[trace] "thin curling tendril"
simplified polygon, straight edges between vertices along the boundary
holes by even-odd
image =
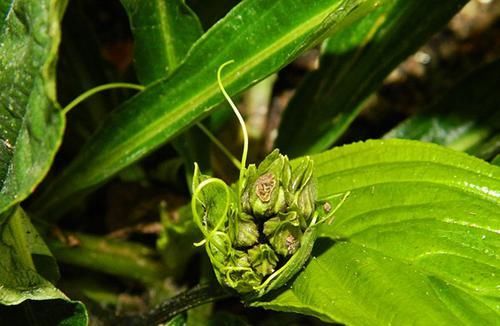
[[[226,245],[231,249],[231,241],[227,235],[219,230],[226,224],[230,201],[230,196],[229,189],[225,183],[221,180],[216,178],[208,178],[197,185],[193,192],[192,209],[194,220],[204,235],[205,239],[194,244],[196,247],[205,244],[209,256],[212,263],[226,272],[226,276],[231,280],[230,274],[234,271],[251,271],[251,268],[225,266],[218,261],[213,255],[210,247],[214,246],[218,251],[223,252],[227,251],[227,248],[222,248],[218,242],[213,240],[215,236],[219,236],[219,240],[223,240]],[[226,196],[224,209],[222,210],[221,215],[217,217],[217,222],[213,229],[208,232],[208,222],[201,219],[196,204],[200,203],[203,208],[207,209],[200,196],[204,188],[211,184],[216,184],[223,187]],[[238,184],[238,203],[242,190],[242,182],[244,175],[244,169],[246,165],[246,161],[248,154],[248,134],[245,123],[236,106],[227,93],[221,81],[221,72],[224,67],[234,62],[234,60],[230,60],[221,65],[217,72],[217,79],[218,85],[223,95],[230,105],[238,120],[242,129],[244,142],[241,162],[238,162],[218,141],[214,141],[215,137],[210,134],[210,139],[223,150],[224,154],[229,157],[232,163],[240,169],[240,174]],[[199,168],[195,164],[195,179],[199,172]],[[203,127],[199,127],[208,135],[208,130]],[[211,212],[205,211],[203,215],[205,217]]]
[[[222,83],[221,76],[222,70],[228,65],[234,63],[234,60],[231,60],[224,63],[218,68],[217,75],[217,79],[218,85],[223,95],[230,105],[238,120],[240,124],[242,130],[244,143],[243,148],[242,156],[240,166],[240,173],[238,183],[238,202],[241,195],[243,186],[242,183],[244,176],[244,171],[246,167],[246,162],[248,154],[248,147],[249,139],[247,130],[246,125],[243,118],[238,109],[226,91]]]
[[[194,244],[197,246],[199,246],[206,242],[210,242],[214,234],[218,232],[220,228],[224,225],[227,219],[227,214],[229,209],[230,199],[230,195],[229,190],[227,186],[222,180],[215,178],[210,178],[203,181],[198,185],[193,193],[193,199],[191,205],[193,215],[195,222],[198,226],[204,235],[205,239],[200,242]],[[203,189],[211,184],[215,184],[220,186],[224,189],[226,197],[225,198],[225,204],[224,208],[220,217],[217,217],[217,222],[212,230],[207,231],[208,227],[208,222],[205,218],[203,221],[198,212],[197,206],[197,202],[200,202],[203,207],[204,203],[199,197]],[[199,170],[196,164],[195,171],[195,176]],[[207,216],[207,212],[204,212],[203,216]],[[218,248],[216,249],[222,250],[222,248]]]

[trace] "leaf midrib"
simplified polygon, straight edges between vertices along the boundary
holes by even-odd
[[[458,200],[448,201],[436,201],[428,203],[412,204],[404,204],[396,205],[364,211],[339,221],[335,225],[339,227],[349,223],[351,221],[369,214],[376,212],[388,212],[394,209],[400,209],[404,208],[409,210],[414,209],[420,207],[431,207],[435,204],[439,204],[448,203],[458,202]],[[472,224],[457,223],[453,223],[445,218],[446,219],[432,219],[432,220],[450,224],[458,225],[466,227],[473,228],[493,233],[500,235],[500,230],[497,230],[476,224]],[[402,220],[397,221],[399,222],[414,220],[424,220],[429,218],[413,218],[415,219]],[[385,225],[389,223],[376,224],[379,225]],[[352,234],[356,234],[356,232]]]
[[[166,3],[164,0],[155,0],[156,7],[160,19],[159,23],[163,40],[163,44],[166,46],[165,52],[167,63],[169,69],[176,67],[178,65],[179,59],[178,61],[176,50],[173,44],[171,34],[171,24]]]

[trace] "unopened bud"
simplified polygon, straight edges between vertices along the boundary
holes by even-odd
[[[266,276],[274,272],[276,266],[278,262],[278,258],[273,250],[269,245],[265,244],[260,244],[248,250],[249,260],[253,268],[258,274],[262,276]]]
[[[243,207],[247,213],[257,217],[269,217],[285,210],[287,205],[286,199],[286,195],[291,176],[291,168],[287,157],[279,154],[279,150],[275,150],[261,163],[257,169],[254,167],[249,167],[247,176],[247,180],[243,196]]]
[[[309,157],[305,157],[293,171],[290,186],[290,190],[288,194],[289,210],[296,211],[299,215],[302,229],[305,229],[309,224],[310,219],[315,211],[316,202],[316,189],[313,177],[313,162]]]
[[[253,220],[253,217],[243,212],[238,215],[232,216],[230,220],[230,227],[229,229],[232,234],[235,247],[249,247],[257,243],[258,238],[259,234],[257,227]]]
[[[246,252],[238,250],[233,250],[228,257],[225,267],[226,272],[223,279],[227,286],[233,288],[239,292],[244,293],[251,292],[253,288],[259,285],[262,281],[262,277],[254,272],[248,259],[248,255]]]
[[[284,214],[280,214],[275,217],[270,219],[264,223],[264,233],[268,238],[271,245],[277,253],[285,257],[292,255],[299,249],[302,236],[302,232],[296,211]]]

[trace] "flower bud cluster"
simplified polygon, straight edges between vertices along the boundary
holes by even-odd
[[[309,224],[315,209],[315,188],[312,176],[313,165],[311,159],[306,156],[293,171],[287,156],[281,155],[278,150],[274,150],[258,167],[250,165],[247,171],[242,200],[242,211],[238,220],[242,220],[241,216],[250,216],[255,230],[261,225],[261,240],[266,241],[271,246],[275,253],[285,258],[293,254],[298,250],[303,233]],[[244,234],[237,234],[237,238],[246,238]],[[253,240],[252,244],[257,243]]]
[[[224,212],[227,218],[210,216],[215,210],[222,211],[215,208],[210,211],[208,203],[218,199],[206,198],[210,196],[218,196],[220,201],[221,193],[210,195],[209,191],[203,192],[205,221],[217,221],[221,218],[225,218],[224,223],[219,229],[205,232],[207,251],[212,261],[217,277],[222,284],[242,293],[256,291],[262,283],[286,263],[301,247],[304,235],[315,215],[316,193],[313,177],[313,161],[308,157],[303,158],[293,169],[287,157],[275,150],[264,159],[258,166],[250,165],[244,172],[239,191],[229,188],[230,193],[228,208]],[[211,222],[212,226],[221,223]],[[194,175],[200,180],[204,177]]]

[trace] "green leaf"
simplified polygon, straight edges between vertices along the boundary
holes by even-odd
[[[87,315],[83,304],[75,301],[71,301],[51,283],[40,274],[47,271],[46,261],[40,260],[40,256],[50,256],[53,260],[49,251],[21,208],[12,209],[11,214],[4,213],[4,223],[0,225],[0,259],[2,263],[0,269],[0,324],[10,324],[14,321],[20,325],[53,325],[57,324],[80,325],[87,325]]]
[[[378,2],[379,8],[367,15],[360,21],[330,38],[324,48],[319,70],[309,75],[298,90],[285,111],[279,131],[276,146],[292,157],[319,152],[328,148],[339,138],[362,109],[362,102],[380,85],[383,80],[402,60],[413,52],[427,39],[444,25],[467,1],[459,0],[437,2],[432,0],[417,1],[397,0],[384,0]]]
[[[151,0],[147,1],[135,0],[121,0],[128,14],[135,43],[135,65],[139,80],[146,85],[170,75],[174,70],[184,59],[186,54],[192,45],[202,35],[202,28],[194,12],[181,0]]]
[[[231,59],[236,61],[224,71],[223,82],[230,93],[234,94],[241,91],[279,69],[299,54],[325,37],[337,23],[353,16],[361,15],[374,6],[378,1],[358,0],[322,0],[311,3],[297,0],[283,0],[275,3],[265,0],[247,0],[238,5],[222,20],[200,38],[190,51],[184,63],[168,78],[155,83],[126,103],[113,113],[78,156],[39,200],[35,211],[49,218],[67,204],[70,196],[101,184],[123,168],[139,159],[172,138],[209,113],[223,98],[216,81],[216,72],[219,66]]]
[[[474,72],[459,83],[449,92],[424,112],[411,117],[389,132],[384,138],[404,138],[436,143],[461,151],[473,151],[474,147],[478,146],[500,131],[500,112],[497,107],[500,102],[500,94],[497,90],[500,83],[500,59],[492,63],[486,65]]]
[[[171,75],[174,71],[185,58],[188,51],[196,40],[202,35],[203,31],[200,23],[195,13],[181,0],[155,0],[149,1],[121,0],[128,14],[135,42],[135,66],[140,82],[146,85]],[[199,130],[192,128],[173,140],[173,145],[183,159],[188,177],[188,183],[191,183],[192,168],[196,161],[206,169],[209,159],[209,139]]]
[[[333,200],[333,195],[350,191],[350,195],[337,212],[331,225],[322,225],[320,232],[324,238],[318,240],[309,263],[286,290],[265,301],[253,304],[265,308],[309,314],[325,320],[355,325],[407,324],[409,320],[421,325],[495,324],[500,318],[500,293],[498,286],[500,279],[500,261],[498,257],[500,242],[500,169],[476,158],[432,144],[401,140],[386,140],[352,144],[313,156],[318,180],[318,193],[320,200]]]
[[[56,101],[54,72],[60,35],[59,23],[66,4],[66,0],[0,0],[0,9],[3,15],[0,27],[0,106],[0,213],[27,197],[48,171],[56,151],[60,144],[64,126],[64,118]]]

